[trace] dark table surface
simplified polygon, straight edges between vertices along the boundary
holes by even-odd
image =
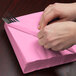
[[[10,43],[5,31],[3,26],[3,22],[1,22],[0,25],[0,76],[76,76],[76,62],[69,63],[67,64],[61,65],[54,67],[52,67],[50,68],[37,71],[27,74],[23,74],[18,62],[13,50],[13,49]],[[44,10],[45,7],[51,3],[58,2],[73,2],[76,0],[63,0],[65,1],[61,0],[19,0],[19,1],[17,0],[18,2],[15,7],[10,11],[16,16],[18,16],[30,13]]]

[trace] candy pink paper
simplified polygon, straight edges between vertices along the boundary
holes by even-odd
[[[75,45],[67,50],[62,51],[58,52],[56,52],[49,50],[44,49],[43,47],[38,44],[37,32],[38,34],[39,30],[36,28],[38,27],[38,23],[42,14],[42,12],[37,12],[39,13],[35,13],[31,14],[18,17],[16,18],[21,22],[16,22],[9,24],[5,23],[5,25],[4,26],[9,39],[14,50],[16,56],[18,60],[20,65],[23,72],[23,73],[27,73],[41,69],[47,68],[62,64],[74,61],[76,61],[76,45]]]

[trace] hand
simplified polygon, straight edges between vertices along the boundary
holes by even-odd
[[[56,4],[51,4],[46,8],[45,9],[43,13],[39,24],[40,24],[39,29],[41,29],[45,26],[46,26],[49,21],[51,21],[56,18],[59,18],[58,22],[63,21],[67,21],[76,20],[76,3],[66,3],[68,4],[64,3],[54,3]]]
[[[60,23],[56,22],[51,24],[47,26],[46,26],[42,29],[41,30],[38,34],[39,42],[40,45],[45,46],[43,47],[48,49],[51,48],[53,50],[57,51],[69,48],[70,47],[75,44],[76,44],[76,22],[68,21],[64,22],[58,22]]]

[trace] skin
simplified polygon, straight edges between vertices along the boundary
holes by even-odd
[[[39,43],[41,45],[45,48],[47,49],[51,48],[52,50],[57,51],[63,50],[68,48],[75,44],[76,44],[76,22],[74,22],[76,19],[76,3],[70,3],[66,4],[62,3],[57,3],[50,5],[46,8],[45,9],[42,15],[41,19],[39,23],[40,26],[37,28],[40,29],[40,32],[38,33]],[[60,19],[52,23],[50,23],[47,27],[47,24],[48,22],[53,20],[54,19],[56,18],[60,18]]]

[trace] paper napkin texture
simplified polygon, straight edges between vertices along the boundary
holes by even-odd
[[[37,29],[40,18],[42,14],[42,12],[38,12],[36,13],[31,14],[18,17],[16,18],[21,22],[16,22],[8,24],[6,22],[4,25],[5,29],[9,39],[14,51],[16,56],[18,60],[20,65],[23,72],[23,73],[27,73],[41,69],[42,69],[55,66],[74,61],[76,61],[76,45],[75,45],[69,49],[72,51],[66,50],[58,52],[56,52],[49,50],[44,49],[43,47],[38,44],[37,32],[38,34],[39,30]]]

